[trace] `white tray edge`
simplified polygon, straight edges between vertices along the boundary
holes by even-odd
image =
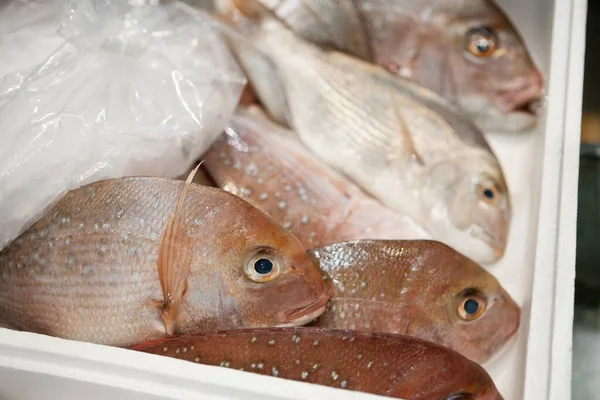
[[[552,95],[548,102],[548,113],[543,164],[542,190],[540,202],[537,245],[527,353],[524,399],[570,400],[571,395],[572,337],[575,267],[579,156],[584,64],[587,0],[556,0],[554,8],[549,90]],[[548,293],[555,293],[553,298],[548,298]]]

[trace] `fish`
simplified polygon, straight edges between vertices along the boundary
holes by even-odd
[[[214,181],[211,176],[209,176],[204,168],[202,168],[203,160],[201,160],[197,163],[201,165],[194,174],[193,178],[191,182],[195,184],[200,185],[212,187],[218,187]],[[189,176],[196,168],[194,167],[189,169],[186,173],[178,177],[177,179],[183,181],[187,181]]]
[[[429,240],[355,240],[309,250],[310,255],[325,273],[330,291],[330,299],[326,310],[312,326],[333,329],[345,329],[406,334],[442,345],[458,352],[470,359],[481,364],[491,360],[507,347],[518,331],[520,323],[520,308],[493,275],[468,258],[442,243]]]
[[[462,399],[485,400],[502,400],[501,396],[492,379],[482,367],[453,351],[436,344],[405,335],[310,328],[297,328],[247,329],[195,335],[186,335],[144,343],[134,346],[132,350],[185,360],[189,362],[222,367],[291,380],[299,381],[396,398],[415,400],[458,400]]]
[[[371,197],[341,174],[329,167],[309,151],[293,132],[271,120],[260,106],[238,107],[225,131],[202,157],[204,169],[217,186],[243,198],[268,215],[298,238],[306,249],[353,239],[405,239],[430,238],[426,231],[409,218],[393,211]]]
[[[220,189],[192,184],[193,172],[186,182],[152,177],[131,177],[101,181],[70,191],[39,220],[0,253],[0,320],[14,328],[68,339],[121,347],[176,334],[249,327],[294,326],[309,322],[323,312],[328,296],[320,271],[313,263],[298,240],[267,216],[242,199]]]
[[[390,72],[418,83],[436,92],[459,105],[462,111],[482,129],[498,132],[523,132],[532,130],[537,124],[543,100],[545,81],[521,34],[496,2],[491,0],[446,0],[442,1],[376,0],[322,0],[308,1],[286,0],[261,0],[274,14],[300,37],[320,45],[336,49],[381,66]],[[227,16],[235,12],[234,0],[219,1],[218,9]],[[279,85],[275,80],[270,85]],[[338,32],[348,32],[344,36]],[[272,71],[265,74],[273,75]]]
[[[382,68],[340,52],[325,50],[296,36],[256,1],[237,2],[243,22],[219,21],[234,51],[242,47],[266,55],[277,68],[277,77],[283,84],[292,129],[309,149],[324,162],[341,173],[389,208],[409,217],[431,234],[432,238],[445,243],[480,263],[491,264],[504,255],[511,218],[510,193],[500,164],[481,131],[470,121],[462,116],[455,106],[435,93],[411,81],[390,74]]]

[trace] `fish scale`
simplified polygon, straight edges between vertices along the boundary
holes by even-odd
[[[152,302],[162,302],[165,296],[161,287],[159,249],[162,244],[161,236],[173,214],[176,201],[186,183],[155,178],[125,178],[98,182],[69,192],[36,223],[0,253],[0,320],[13,327],[65,338],[121,346],[125,346],[166,335],[160,311]],[[177,330],[181,333],[249,326],[275,326],[301,323],[302,313],[290,321],[287,316],[301,308],[315,314],[327,295],[319,272],[307,257],[300,243],[268,217],[241,199],[218,189],[192,184],[184,200],[181,220],[194,221],[185,225],[183,239],[191,241],[189,247],[175,247],[191,257],[182,306],[184,315]],[[271,282],[255,283],[245,276],[245,266],[257,249],[268,248],[276,254],[280,272]],[[167,272],[177,271],[178,265],[174,263]]]
[[[483,400],[502,399],[491,379],[484,369],[455,352],[429,342],[407,336],[339,330],[323,330],[315,328],[242,330],[183,336],[144,343],[134,346],[134,350],[205,364],[339,388],[413,400],[446,400],[453,395],[461,394],[468,398]]]
[[[253,68],[252,51],[260,57],[267,57],[276,69],[274,82],[279,82],[284,96],[270,97],[273,92],[257,93],[268,110],[272,103],[282,105],[281,99],[285,99],[288,123],[307,148],[324,162],[341,173],[392,210],[407,216],[421,226],[435,239],[443,242],[481,263],[493,263],[504,255],[511,216],[510,194],[500,165],[481,131],[460,113],[460,109],[434,92],[406,79],[394,76],[380,67],[336,51],[327,51],[298,37],[255,0],[234,2],[240,12],[231,24],[235,29],[224,29],[235,49],[244,48],[238,56],[250,71],[249,78],[252,83],[255,75],[263,76],[264,71]]]
[[[538,117],[535,103],[542,98],[544,82],[521,35],[495,0],[336,0],[312,1],[282,0],[275,4],[265,0],[259,1],[273,11],[275,16],[296,34],[308,41],[344,52],[381,66],[391,73],[411,80],[438,93],[459,106],[482,129],[506,132],[524,132],[534,127]],[[469,53],[467,45],[472,39],[472,31],[483,28],[493,33],[495,51],[484,57]],[[258,96],[281,95],[280,85],[272,80],[256,86]],[[266,102],[268,108],[278,108],[277,116],[285,115],[287,104],[277,104],[269,98]],[[221,11],[230,13],[237,0],[219,0]],[[264,64],[261,75],[272,76],[276,74],[275,66]],[[249,71],[251,81],[260,80],[259,74]],[[249,62],[245,70],[255,69]]]
[[[312,326],[334,329],[351,329],[408,334],[446,346],[477,362],[484,362],[503,349],[511,338],[515,336],[520,323],[520,308],[494,277],[472,261],[442,243],[424,240],[356,240],[324,246],[308,251],[326,274],[332,296],[325,311]],[[477,318],[467,321],[460,317],[459,308],[463,300],[472,297],[482,301],[485,311]]]
[[[291,232],[308,248],[316,247],[336,242],[364,238],[379,239],[428,238],[426,232],[405,216],[391,211],[365,193],[345,177],[328,167],[314,155],[288,130],[270,120],[261,109],[254,107],[238,109],[227,130],[203,156],[204,166],[218,186],[245,199],[266,213]],[[261,173],[255,176],[243,172],[250,164]],[[240,170],[233,168],[233,159],[243,165]],[[278,207],[282,200],[285,204],[284,208]]]

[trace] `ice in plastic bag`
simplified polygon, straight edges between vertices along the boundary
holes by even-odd
[[[217,29],[207,17],[182,3],[174,2],[152,6],[132,6],[125,0],[65,1],[67,19],[60,20],[61,34],[67,38],[61,46],[27,76],[23,84],[0,109],[0,247],[5,246],[32,223],[42,212],[68,190],[98,180],[135,175],[177,177],[189,168],[221,133],[237,105],[245,80]]]
[[[12,93],[20,88],[33,69],[43,61],[64,42],[64,38],[60,35],[57,29],[63,9],[59,0],[20,0],[4,1],[0,0],[0,107],[4,104]]]

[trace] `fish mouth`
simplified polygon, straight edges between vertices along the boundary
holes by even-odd
[[[542,108],[542,98],[538,97],[533,99],[514,108],[511,113],[516,114],[526,114],[534,116],[538,116]]]
[[[485,364],[489,364],[501,358],[502,358],[503,354],[511,347],[512,343],[517,341],[519,329],[521,324],[520,321],[521,316],[519,307],[515,305],[515,311],[517,314],[515,320],[516,322],[508,329],[506,329],[503,333],[502,329],[498,331],[498,334],[502,334],[503,336],[502,340],[495,341],[495,343],[490,349],[488,355],[488,359]]]
[[[504,252],[506,244],[506,237],[503,235],[493,235],[478,225],[472,225],[470,228],[470,234],[474,237],[483,241],[490,247],[496,256],[501,256]]]
[[[508,83],[502,87],[494,91],[494,102],[500,111],[506,115],[517,114],[525,114],[536,118],[540,113],[542,106],[543,78],[539,72],[536,71],[527,78]]]
[[[305,306],[290,310],[282,311],[278,314],[279,321],[286,326],[297,326],[305,324],[318,317],[324,312],[329,299],[329,295],[325,293],[319,297],[316,301]]]
[[[482,362],[482,365],[489,366],[495,364],[504,358],[505,353],[512,347],[512,344],[516,342],[518,336],[516,331],[507,335],[503,340],[497,342],[492,346],[489,349],[484,362]]]

